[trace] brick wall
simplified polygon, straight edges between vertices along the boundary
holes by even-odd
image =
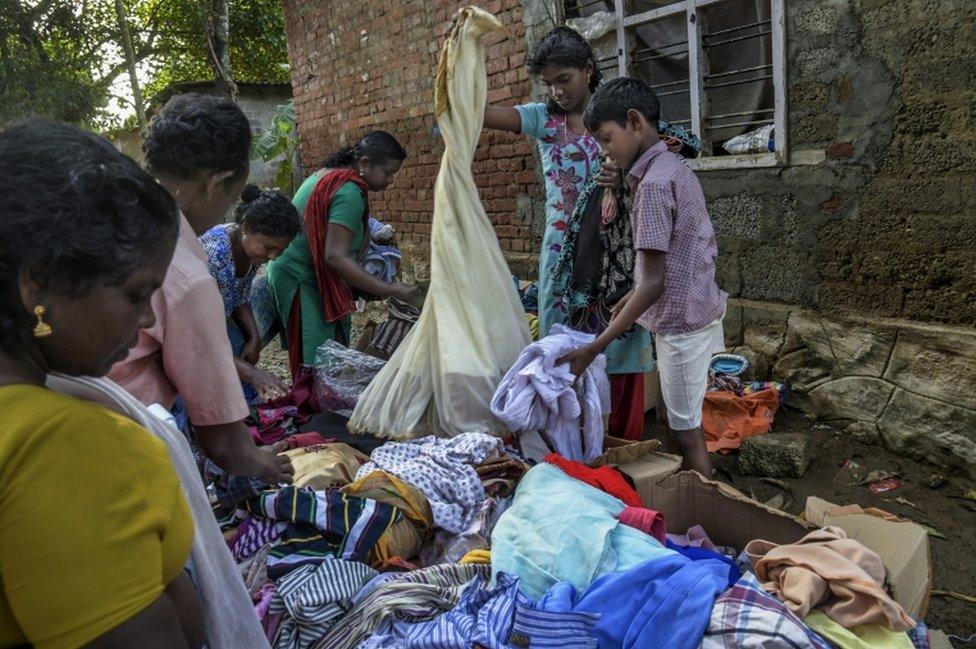
[[[394,223],[404,244],[422,246],[429,240],[434,184],[444,146],[434,133],[433,100],[433,76],[441,43],[458,8],[468,3],[451,0],[412,0],[405,2],[366,2],[362,0],[285,0],[285,15],[297,120],[301,142],[301,161],[306,173],[316,168],[328,153],[371,129],[390,130],[407,149],[408,157],[392,188],[371,196],[371,212]],[[538,246],[538,227],[532,227],[533,203],[542,193],[534,151],[525,138],[505,133],[490,132],[483,135],[473,167],[481,198],[506,253],[534,252]],[[505,34],[488,36],[489,102],[511,105],[528,100],[530,85],[525,66],[526,31],[521,0],[491,0],[475,3],[496,14],[507,27]]]

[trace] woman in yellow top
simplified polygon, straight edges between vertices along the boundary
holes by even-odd
[[[35,120],[0,132],[0,412],[3,416],[0,432],[0,649],[29,645],[39,649],[139,647],[143,649],[202,647],[205,635],[199,598],[184,569],[194,536],[193,522],[165,445],[145,429],[117,413],[44,388],[49,372],[73,376],[102,376],[135,344],[138,330],[155,322],[149,299],[163,281],[178,233],[178,211],[171,197],[142,170],[103,139],[70,126]]]

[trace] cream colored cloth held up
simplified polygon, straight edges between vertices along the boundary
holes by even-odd
[[[350,430],[401,440],[430,434],[450,436],[474,432],[499,435],[506,429],[492,414],[489,406],[500,379],[531,340],[525,315],[492,226],[479,199],[471,167],[482,128],[487,85],[484,36],[503,28],[498,18],[474,6],[460,10],[459,19],[443,46],[435,86],[435,115],[446,146],[435,187],[431,240],[431,282],[420,318],[396,352],[363,393],[349,423]]]
[[[803,618],[814,608],[819,608],[831,619],[846,628],[876,624],[897,631],[904,631],[915,627],[915,623],[884,589],[886,573],[881,558],[858,541],[848,538],[844,530],[836,527],[825,527],[807,535],[795,544],[779,545],[763,540],[754,540],[746,546],[745,551],[763,588],[777,597],[797,616]]]

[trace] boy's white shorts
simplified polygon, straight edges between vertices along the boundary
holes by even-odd
[[[707,386],[709,366],[713,355],[724,351],[724,333],[721,317],[700,330],[681,334],[654,334],[658,369],[663,399],[666,406],[670,429],[677,431],[691,430],[700,426],[702,419],[702,407]]]

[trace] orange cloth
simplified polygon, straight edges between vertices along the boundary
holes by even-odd
[[[740,397],[731,391],[711,391],[706,393],[702,411],[702,425],[706,440],[706,445],[709,452],[728,453],[739,447],[744,439],[751,436],[769,432],[775,415],[779,407],[779,392],[774,387]]]
[[[836,527],[824,527],[805,536],[795,544],[779,545],[763,540],[753,540],[746,546],[745,551],[763,588],[777,597],[801,619],[816,607],[845,628],[875,624],[897,631],[903,631],[916,627],[915,621],[885,592],[884,583],[886,574],[881,558],[858,541],[848,538],[844,530]]]

